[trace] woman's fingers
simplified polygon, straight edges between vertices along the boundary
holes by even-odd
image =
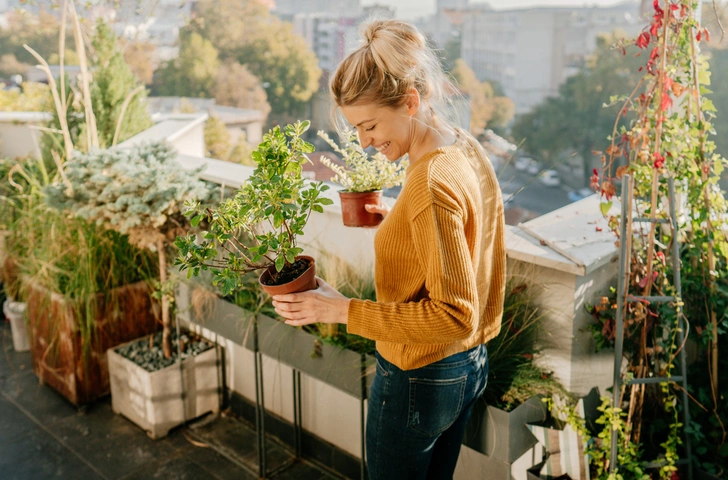
[[[390,209],[387,205],[383,204],[379,205],[375,204],[367,204],[366,203],[365,208],[369,213],[373,213],[382,215],[384,218],[388,214]]]

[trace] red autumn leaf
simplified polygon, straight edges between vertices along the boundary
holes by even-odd
[[[665,162],[665,158],[659,152],[655,152],[653,155],[654,162],[653,163],[654,168],[657,169],[664,167]]]
[[[606,150],[607,155],[618,157],[622,156],[622,151],[618,146],[610,145]]]
[[[650,32],[651,35],[657,37],[658,35],[659,29],[661,26],[661,22],[656,21],[656,22],[651,25]]]
[[[650,60],[654,61],[659,55],[658,47],[654,47],[650,54]]]
[[[696,40],[699,42],[701,41],[702,37],[702,32],[700,31],[699,30],[696,36]]]
[[[597,232],[602,232],[603,228],[602,230],[602,227],[596,226],[595,228]]]
[[[601,193],[605,196],[607,200],[609,200],[616,194],[616,190],[614,185],[611,182],[607,181],[603,181],[601,187]]]
[[[706,42],[710,42],[710,34],[708,29],[706,27],[704,30],[705,38]]]
[[[668,93],[664,92],[662,95],[661,102],[660,111],[667,111],[672,105],[672,100],[669,95]]]
[[[642,49],[647,48],[650,42],[651,37],[649,32],[642,32],[638,37],[636,41],[636,46],[637,46]]]

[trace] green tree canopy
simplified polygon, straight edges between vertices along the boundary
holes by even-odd
[[[471,104],[471,112],[470,127],[473,134],[478,135],[482,133],[486,127],[504,127],[513,119],[515,107],[512,100],[506,97],[496,96],[493,86],[488,82],[480,82],[473,71],[463,59],[459,58],[454,61],[454,65],[450,73],[463,91],[470,96]]]
[[[262,87],[259,79],[249,71],[247,67],[236,62],[227,62],[219,68],[211,94],[215,99],[217,104],[247,109],[260,110],[267,116],[271,112],[271,107],[267,100],[267,95],[265,91]]]
[[[625,92],[632,92],[641,76],[639,69],[643,62],[642,58],[634,57],[638,50],[632,43],[626,44],[622,34],[616,33],[602,36],[597,40],[597,48],[581,71],[568,79],[559,89],[558,97],[549,98],[529,112],[518,117],[512,131],[516,143],[523,141],[523,149],[527,152],[548,164],[553,164],[561,153],[572,150],[582,157],[584,182],[588,185],[593,165],[593,151],[603,149],[607,138],[612,135],[618,112],[626,97]],[[616,41],[619,46],[613,49]],[[612,105],[609,109],[603,106]]]
[[[293,32],[292,24],[280,20],[270,15],[262,5],[254,0],[201,0],[198,5],[198,15],[189,25],[188,29],[199,34],[210,41],[220,54],[221,59],[236,61],[245,66],[267,86],[268,98],[273,114],[277,116],[299,114],[318,88],[318,83],[321,73],[316,56],[307,46],[303,38]]]
[[[201,97],[209,97],[211,93],[220,63],[218,59],[218,52],[211,42],[196,32],[188,31],[180,34],[180,48],[178,57],[168,62],[154,74],[153,90],[156,94],[172,96]]]
[[[91,94],[93,108],[96,119],[100,145],[101,148],[111,146],[122,111],[123,105],[129,95],[141,84],[126,62],[115,35],[108,24],[100,20],[96,26],[96,30],[91,42],[93,51],[92,56],[93,80]],[[124,112],[117,142],[120,142],[150,127],[152,122],[145,104],[146,90],[141,88],[131,99]]]

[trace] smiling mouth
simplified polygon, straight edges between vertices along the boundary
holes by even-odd
[[[377,147],[374,147],[381,153],[382,153],[391,145],[391,141],[389,141]]]

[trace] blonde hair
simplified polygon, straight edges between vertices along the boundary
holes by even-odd
[[[416,27],[404,21],[389,19],[375,19],[362,24],[360,28],[362,44],[342,61],[332,76],[330,82],[330,90],[334,103],[334,114],[337,107],[357,105],[370,103],[378,106],[391,107],[401,106],[406,100],[413,88],[418,92],[422,103],[426,103],[437,116],[444,119],[451,117],[449,110],[452,105],[450,98],[457,90],[444,73],[437,55],[428,45],[425,38]]]

